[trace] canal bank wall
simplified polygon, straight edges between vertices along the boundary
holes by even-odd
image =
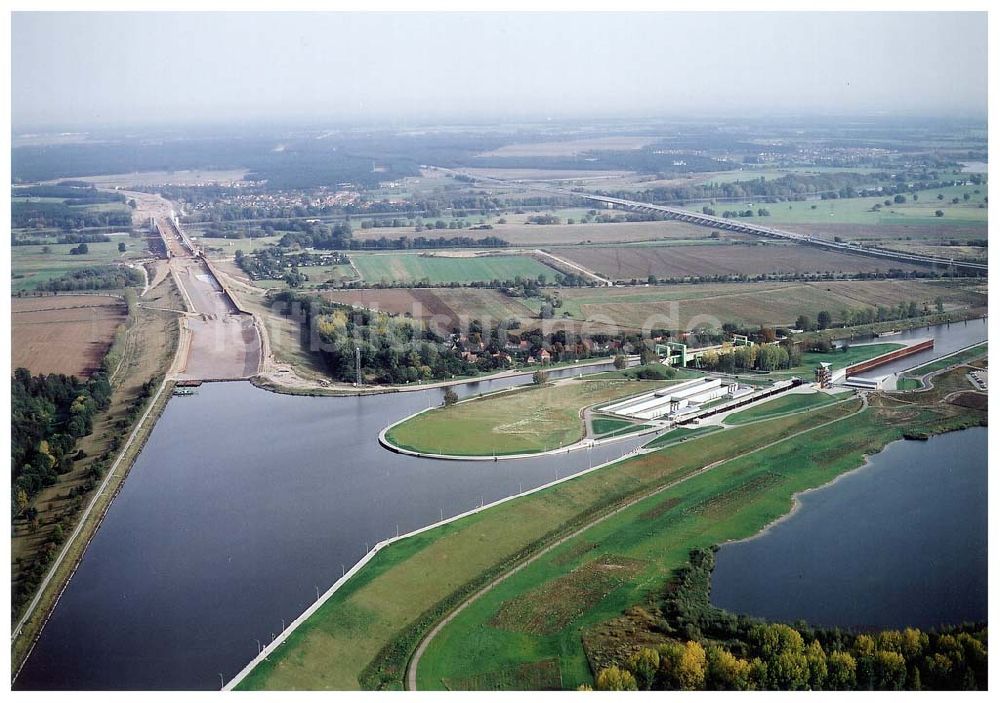
[[[461,520],[513,500],[540,492],[614,464],[639,451],[634,450],[615,458],[568,476],[551,481],[532,489],[491,502],[406,533],[380,541],[351,568],[347,571],[305,611],[280,633],[252,660],[234,677],[221,688],[226,691],[235,689],[258,665],[285,643],[290,635],[314,614],[354,576],[381,551],[397,542]]]
[[[128,474],[166,406],[174,386],[174,381],[165,379],[161,383],[112,464],[51,566],[12,634],[12,667],[17,666],[10,681],[15,681],[79,566],[111,507],[124,485]],[[46,591],[55,584],[59,589],[51,602],[44,602],[49,595]],[[64,579],[60,577],[59,570],[67,565],[67,559],[72,559],[72,564]],[[22,637],[30,637],[30,646],[18,648]],[[87,523],[95,515],[96,522]]]

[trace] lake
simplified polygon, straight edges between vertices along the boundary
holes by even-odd
[[[812,625],[867,629],[912,626],[923,628],[987,619],[987,429],[976,428],[934,437],[927,441],[901,441],[890,444],[864,467],[824,487],[801,494],[799,510],[753,539],[723,545],[717,554],[711,599],[715,606],[776,621],[805,620]]]

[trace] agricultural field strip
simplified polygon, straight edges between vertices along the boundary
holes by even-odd
[[[160,386],[147,403],[145,411],[135,422],[131,433],[118,449],[117,454],[104,479],[96,488],[84,511],[76,515],[76,525],[55,558],[49,565],[44,578],[37,588],[33,599],[26,608],[17,628],[12,634],[12,647],[16,646],[26,624],[31,625],[30,616],[46,598],[51,599],[53,594],[46,592],[54,579],[65,579],[53,602],[46,604],[46,611],[38,629],[30,628],[34,638],[38,637],[85,554],[90,542],[96,534],[111,504],[120,489],[135,457],[133,450],[137,444],[140,449],[148,434],[147,419],[152,412],[159,414],[163,408],[157,406],[163,390],[169,382],[165,375]],[[132,368],[143,368],[142,359],[131,358],[139,346],[140,320],[132,318],[130,311],[121,358],[117,368],[111,373],[112,383],[123,382]],[[122,480],[118,482],[109,498],[99,508],[95,525],[87,527],[86,522],[102,497],[122,461],[127,461],[123,467]],[[75,555],[71,570],[64,576],[59,573],[60,566],[64,566],[68,554],[75,551],[75,543],[84,539],[79,535],[86,526],[89,532],[83,545]],[[22,667],[34,645],[34,639],[27,651],[14,649],[14,656],[19,656]],[[182,346],[178,343],[174,348],[173,361],[174,365],[182,352]],[[122,379],[117,378],[120,370],[124,375]]]
[[[767,449],[810,432],[823,428],[854,416],[864,411],[868,406],[866,396],[862,395],[861,406],[852,413],[794,433],[734,456],[718,460],[633,499],[605,514],[599,516],[572,533],[559,539],[496,578],[464,601],[454,609],[421,640],[407,667],[406,678],[406,686],[408,690],[417,690],[417,669],[421,658],[436,635],[470,605],[497,585],[538,560],[559,546],[591,529],[591,528],[653,496],[658,495],[690,479],[703,474],[721,465]]]
[[[14,367],[23,366],[36,373],[60,373],[82,376],[99,368],[105,354],[112,344],[119,326],[129,320],[126,303],[121,295],[97,294],[97,301],[76,305],[61,305],[60,296],[47,296],[40,298],[12,298],[11,332],[12,350],[11,360]],[[66,303],[92,297],[87,295],[64,296]],[[55,307],[41,307],[46,303],[55,304]]]
[[[469,282],[498,280],[512,280],[516,275],[535,279],[540,273],[554,278],[557,271],[528,256],[503,254],[479,257],[469,256],[456,257],[438,256],[422,256],[415,254],[351,254],[351,261],[362,276],[363,280],[377,282],[381,280],[402,281],[419,281],[427,279],[434,283]]]

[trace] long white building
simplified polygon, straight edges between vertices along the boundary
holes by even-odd
[[[734,381],[723,384],[722,378],[702,378],[686,381],[599,408],[601,411],[643,420],[650,420],[683,413],[694,410],[704,404],[725,396],[738,397],[740,389]]]

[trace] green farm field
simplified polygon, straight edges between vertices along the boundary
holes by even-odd
[[[193,239],[206,249],[220,249],[227,258],[234,256],[236,251],[240,250],[247,254],[276,245],[281,239],[280,235],[264,237],[231,239],[205,237],[201,236],[200,230],[192,226]],[[209,256],[215,256],[215,252],[209,252]]]
[[[493,230],[463,230],[435,229],[416,232],[413,227],[355,229],[353,235],[354,240],[364,241],[382,238],[394,239],[404,237],[412,239],[418,236],[431,239],[461,236],[477,239],[487,236],[499,237],[514,246],[553,246],[645,242],[670,242],[697,241],[703,243],[715,243],[711,238],[712,229],[677,221],[602,223],[593,222],[584,224],[578,218],[575,224],[566,224],[567,217],[579,217],[579,211],[555,210],[554,214],[562,219],[562,224],[544,225],[526,224],[522,221],[530,215],[503,215],[507,223],[499,224],[500,216],[474,219],[474,223],[481,219],[493,225]],[[749,241],[751,236],[726,232],[725,239]]]
[[[49,244],[50,253],[42,253],[42,246],[32,245],[11,247],[12,292],[33,290],[40,284],[62,275],[71,270],[91,266],[108,264],[141,258],[146,255],[146,245],[144,239],[124,237],[115,237],[109,242],[88,243],[88,254],[73,255],[68,252],[77,245],[69,244]],[[128,250],[123,254],[118,251],[118,241],[125,241]]]
[[[986,185],[967,185],[918,192],[916,202],[908,195],[907,203],[884,205],[885,197],[877,197],[770,203],[752,203],[753,208],[766,207],[771,214],[765,217],[738,218],[764,225],[779,226],[783,224],[847,224],[864,225],[933,224],[939,226],[948,226],[958,223],[985,223],[988,217],[988,207],[981,207],[987,194]],[[719,215],[724,209],[750,208],[752,200],[747,202],[720,203],[713,207]],[[944,212],[943,217],[936,217],[934,212],[939,209]],[[878,211],[871,211],[874,205],[882,205]],[[956,197],[960,199],[958,205],[950,202]],[[969,201],[963,200],[966,193],[971,197]]]
[[[802,313],[814,319],[822,309],[829,311],[835,321],[842,320],[842,310],[913,301],[933,307],[933,301],[940,295],[947,311],[986,306],[987,296],[974,284],[941,285],[934,282],[907,280],[883,280],[876,281],[774,282],[714,284],[685,284],[654,286],[625,286],[608,289],[563,289],[556,291],[563,304],[555,312],[579,320],[606,320],[623,327],[661,326],[672,320],[674,328],[691,329],[700,323],[743,322],[749,324],[790,325]],[[538,311],[541,299],[529,299],[524,302]]]
[[[530,387],[467,401],[450,406],[427,411],[398,425],[387,433],[387,440],[402,448],[427,453],[461,455],[499,455],[545,451],[574,443],[584,437],[584,427],[580,413],[583,407],[652,390],[670,384],[662,381],[571,380],[539,387]],[[609,432],[621,426],[602,430]]]
[[[533,279],[542,274],[553,281],[557,272],[530,257],[511,255],[485,256],[425,256],[414,254],[352,254],[351,259],[361,273],[363,280],[374,283],[383,282],[415,282],[426,281],[432,284],[469,283],[480,281],[512,280],[517,276]]]

